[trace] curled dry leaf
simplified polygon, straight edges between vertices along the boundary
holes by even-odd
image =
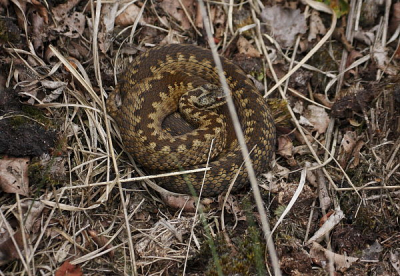
[[[171,220],[166,220],[162,219],[156,223],[151,229],[145,229],[142,231],[144,235],[135,245],[135,249],[142,258],[150,257],[153,261],[157,256],[161,260],[165,258],[170,258],[176,255],[178,251],[182,250],[183,246],[187,251],[187,245],[183,244],[182,243],[184,235],[190,233],[193,223],[193,218],[189,218],[181,217],[182,218]]]
[[[50,23],[49,22],[48,16],[48,12],[46,8],[40,1],[36,0],[31,0],[31,2],[37,11],[38,13],[43,19],[46,24]]]
[[[124,27],[134,24],[134,23],[139,15],[141,10],[137,5],[133,4],[131,4],[125,8],[121,11],[118,11],[119,15],[117,16],[115,20],[115,24]],[[146,23],[143,17],[142,16],[139,20],[139,24],[144,24]]]
[[[0,159],[0,187],[4,192],[11,193],[17,193],[24,196],[29,196],[29,188],[28,167],[30,159],[26,157],[27,158],[10,158],[4,157],[6,158]]]
[[[31,16],[30,22],[31,20],[32,28],[32,38],[34,47],[37,52],[43,52],[44,50],[43,42],[45,37],[47,36],[46,32],[47,24],[46,19],[35,12],[32,12],[30,18]],[[47,20],[48,21],[48,17]]]
[[[52,91],[42,99],[42,102],[46,103],[51,102],[59,98],[59,97],[63,92],[67,86],[67,83],[59,81],[54,81],[42,80],[41,83],[43,87],[47,89],[51,89]]]
[[[351,153],[356,144],[356,133],[351,131],[347,131],[343,137],[341,144],[341,146],[343,149],[345,153]]]
[[[104,236],[99,236],[96,230],[88,230],[88,233],[93,240],[100,248],[105,246],[107,244],[109,240]],[[115,257],[114,256],[114,251],[112,250],[108,252],[108,256],[111,258]],[[112,245],[110,242],[105,248],[105,250],[109,249],[113,246]]]
[[[377,67],[389,75],[396,75],[398,72],[398,68],[397,68],[390,62],[390,58],[388,54],[387,48],[379,44],[374,47],[372,51],[372,55],[377,65]]]
[[[244,213],[235,197],[231,195],[229,195],[226,201],[226,203],[224,207],[227,212],[234,215],[236,219],[237,220],[241,220],[246,221],[246,216]],[[224,202],[225,196],[226,195],[221,195],[218,197],[218,201],[221,209]]]
[[[278,154],[286,158],[290,158],[293,157],[293,144],[291,140],[288,136],[279,136],[278,139]]]
[[[310,28],[308,36],[308,41],[311,41],[317,38],[318,35],[323,35],[326,33],[326,29],[319,15],[319,12],[315,10],[312,10],[310,18]]]
[[[307,110],[304,115],[308,120],[317,132],[321,134],[325,132],[328,127],[330,120],[330,119],[327,113],[324,108],[318,106],[312,105],[307,106]]]
[[[166,193],[164,194],[162,193],[160,194],[162,198],[164,203],[168,206],[174,209],[182,209],[187,212],[194,212],[196,209],[195,200],[193,197],[186,195],[175,195]],[[199,207],[202,208],[202,206]]]
[[[352,157],[354,157],[350,165],[350,169],[355,167],[359,165],[360,160],[360,151],[363,146],[366,143],[357,137],[355,132],[347,131],[343,137],[342,141],[341,142],[341,147],[339,153],[338,161],[342,167],[347,167],[348,165],[348,161]]]
[[[214,33],[214,38],[216,43],[217,43],[222,39],[225,34],[225,27],[226,19],[225,12],[222,5],[215,5],[211,10],[211,19],[215,30]]]
[[[327,221],[323,224],[321,228],[318,229],[315,233],[306,243],[306,245],[310,245],[314,242],[318,242],[322,240],[340,221],[344,218],[344,212],[339,209],[337,210],[336,210],[334,214],[329,217]]]
[[[112,44],[112,33],[114,30],[114,26],[116,15],[117,15],[118,3],[115,3],[111,4],[105,4],[102,6],[101,13],[101,26],[100,30],[98,34],[99,48],[103,53],[106,53],[110,48]]]
[[[358,261],[358,258],[353,257],[349,257],[345,255],[343,255],[337,254],[331,251],[324,248],[320,245],[318,243],[314,242],[312,245],[310,252],[311,257],[315,260],[315,262],[324,266],[323,264],[327,264],[330,260],[333,260],[336,270],[342,271],[350,267],[354,262]]]
[[[399,276],[400,274],[400,262],[399,253],[396,251],[393,253],[392,249],[390,252],[390,261],[392,265],[398,274]]]

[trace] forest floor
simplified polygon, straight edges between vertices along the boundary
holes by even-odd
[[[278,271],[285,275],[400,275],[400,226],[400,88],[399,63],[400,3],[364,1],[339,2],[290,1],[205,1],[206,17],[201,11],[201,2],[194,0],[132,1],[42,0],[0,0],[0,275],[277,275]],[[209,21],[218,53],[242,67],[266,99],[275,119],[277,138],[274,162],[258,178],[260,192],[256,195],[250,185],[235,193],[201,200],[201,209],[195,204],[181,208],[173,208],[166,191],[157,188],[157,178],[148,179],[124,148],[115,122],[106,114],[105,103],[129,60],[156,46],[177,43],[193,44],[210,49],[203,19]],[[273,231],[269,241],[275,250],[271,251],[267,244],[268,228]],[[261,200],[262,210],[255,207],[257,195]],[[174,197],[181,206],[187,197]]]

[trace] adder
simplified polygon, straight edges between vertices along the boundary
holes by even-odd
[[[233,190],[239,190],[247,181],[248,174],[243,165],[243,159],[224,98],[217,71],[210,51],[193,45],[172,44],[152,49],[140,55],[130,64],[122,75],[116,88],[110,95],[107,104],[107,110],[119,127],[125,150],[133,155],[134,159],[150,173],[158,173],[191,169],[205,167],[207,163],[211,168],[206,174],[202,196],[214,196],[226,191],[230,183],[236,178]],[[275,129],[272,117],[265,101],[251,81],[241,69],[230,61],[221,57],[222,64],[244,135],[246,144],[251,152],[250,156],[255,172],[259,174],[267,170],[273,156],[275,140]],[[198,194],[202,186],[204,172],[156,179],[158,184],[171,191],[180,193],[191,194],[191,185]]]

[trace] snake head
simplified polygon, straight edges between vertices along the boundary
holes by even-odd
[[[226,102],[226,96],[223,91],[222,87],[212,84],[205,84],[195,89],[200,89],[201,93],[197,98],[197,100],[193,103],[198,107],[204,109],[215,109],[225,104]]]

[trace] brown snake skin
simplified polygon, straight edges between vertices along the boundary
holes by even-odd
[[[212,109],[206,109],[196,106],[196,96],[190,94],[183,97],[179,108],[179,100],[188,90],[197,95],[209,89],[218,91],[220,86],[217,71],[210,51],[196,46],[175,44],[155,48],[137,57],[122,75],[117,88],[111,93],[107,103],[107,111],[115,120],[119,128],[126,151],[132,154],[136,161],[149,171],[158,173],[205,167],[210,150],[211,139],[215,138],[209,164],[212,169],[207,172],[202,194],[204,196],[214,196],[226,191],[244,161],[235,135],[226,104]],[[246,144],[251,152],[251,160],[257,174],[267,170],[273,154],[275,141],[275,129],[272,118],[264,99],[241,69],[225,58],[221,57],[223,67],[245,137]],[[198,194],[203,181],[204,172],[156,179],[158,184],[171,191],[180,193],[191,194],[187,184],[192,184]],[[235,182],[233,190],[239,189],[246,183],[248,175],[246,170],[242,168]],[[190,123],[184,121],[185,115],[178,115],[178,110],[194,117]],[[194,104],[189,102],[194,99]]]

